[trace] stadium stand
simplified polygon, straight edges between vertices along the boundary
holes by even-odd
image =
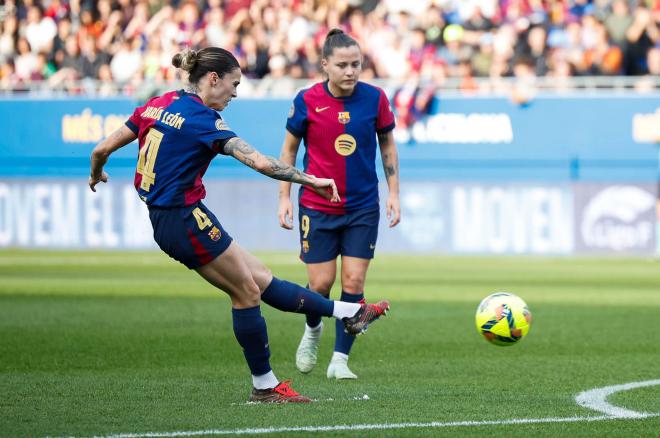
[[[512,78],[541,85],[614,84],[641,89],[657,88],[660,71],[660,0],[407,0],[210,0],[206,1],[130,0],[7,0],[0,8],[2,31],[0,35],[0,89],[4,92],[64,90],[67,94],[132,95],[169,87],[179,80],[170,62],[172,55],[185,47],[221,46],[237,54],[248,83],[242,93],[290,95],[300,83],[319,79],[320,45],[329,28],[339,27],[352,34],[360,43],[365,55],[363,80],[417,81],[472,92],[494,88]],[[628,76],[620,81],[599,81],[598,77]],[[585,83],[568,78],[591,78]]]

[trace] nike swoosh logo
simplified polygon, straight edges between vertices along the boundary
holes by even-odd
[[[319,108],[318,105],[315,109],[316,113],[321,112],[329,108],[331,107],[329,106],[327,106]]]

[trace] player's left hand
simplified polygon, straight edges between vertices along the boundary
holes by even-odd
[[[329,178],[315,178],[314,176],[315,180],[310,186],[319,194],[325,198],[333,202],[337,203],[341,201],[336,184],[334,180]]]
[[[91,175],[90,176],[88,181],[90,189],[94,192],[96,192],[95,186],[100,182],[102,182],[107,183],[108,179],[108,176],[106,172],[102,172],[100,176],[96,178]]]
[[[386,205],[386,209],[387,217],[389,220],[389,227],[393,227],[397,225],[400,221],[401,213],[400,208],[400,204],[398,195],[394,194],[390,194],[387,200]]]

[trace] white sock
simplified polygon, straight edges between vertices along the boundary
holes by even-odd
[[[322,331],[323,327],[323,323],[322,321],[315,327],[310,327],[309,325],[305,324],[305,335],[310,335],[315,337],[320,335]]]
[[[259,376],[252,375],[252,379],[254,388],[262,390],[265,389],[270,389],[276,387],[279,383],[279,382],[272,370],[267,373]]]
[[[334,301],[333,317],[341,320],[342,318],[354,316],[360,308],[362,304],[356,303],[352,303],[341,301]]]
[[[335,362],[339,361],[340,362],[347,363],[349,355],[340,352],[334,351],[331,360],[331,362]]]

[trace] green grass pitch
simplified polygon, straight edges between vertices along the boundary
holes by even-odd
[[[655,260],[506,257],[377,256],[366,280],[368,299],[390,298],[392,311],[357,341],[351,359],[351,369],[361,377],[357,381],[337,382],[326,379],[325,372],[334,340],[334,322],[327,319],[318,368],[303,377],[295,370],[294,355],[304,321],[303,315],[281,313],[263,305],[268,326],[274,371],[280,379],[292,379],[294,388],[319,401],[310,405],[246,405],[250,387],[250,376],[232,332],[229,300],[195,274],[158,252],[56,252],[1,250],[0,255],[0,437],[92,436],[200,431],[223,431],[277,427],[481,421],[597,416],[602,414],[576,405],[575,394],[588,389],[660,378],[660,262]],[[660,416],[642,419],[406,428],[387,430],[333,431],[332,436],[530,436],[660,436]],[[479,300],[495,291],[509,291],[526,299],[534,318],[529,335],[519,344],[505,349],[488,344],[474,329],[474,313]],[[607,402],[634,411],[660,413],[660,385],[612,394]],[[259,254],[278,277],[305,283],[305,269],[293,254]],[[298,432],[294,436],[311,436],[321,432]]]

